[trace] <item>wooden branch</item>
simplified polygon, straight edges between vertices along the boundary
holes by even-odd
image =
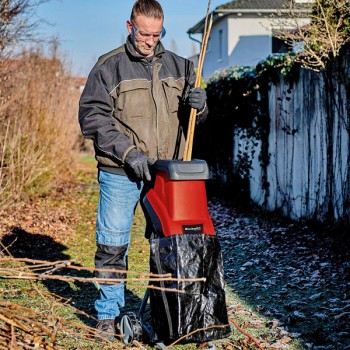
[[[0,320],[1,320],[8,324],[12,326],[14,326],[23,330],[27,332],[29,331],[29,328],[24,325],[20,323],[17,323],[12,320],[4,315],[0,314]]]
[[[205,331],[210,329],[219,328],[224,328],[230,325],[228,324],[224,325],[217,325],[211,326],[204,328],[197,329],[181,337],[169,345],[168,348],[172,347],[173,346],[184,339],[185,339],[190,336],[201,331]]]
[[[206,51],[207,45],[210,35],[212,24],[212,15],[208,25],[208,20],[210,8],[210,0],[209,0],[206,15],[204,29],[203,38],[201,47],[195,84],[194,86],[195,88],[200,87],[202,77],[202,73]],[[184,154],[183,161],[190,161],[192,157],[193,141],[194,137],[194,133],[196,122],[197,109],[191,108],[189,119],[188,129],[187,134]]]
[[[241,328],[239,326],[233,319],[229,318],[229,321],[243,334],[255,343],[255,344],[260,350],[264,350],[260,344],[259,344],[257,340],[248,333],[246,332]]]
[[[157,274],[146,272],[138,272],[130,270],[105,269],[103,268],[99,269],[72,265],[75,260],[48,262],[50,261],[37,260],[26,258],[20,258],[4,257],[0,258],[0,262],[7,262],[5,261],[14,262],[21,262],[33,264],[33,265],[22,266],[25,270],[29,269],[33,269],[47,267],[45,268],[53,267],[53,268],[57,265],[61,265],[61,268],[63,268],[81,271],[97,272],[112,272],[126,274],[133,274],[154,277],[171,277],[171,273],[165,274]],[[15,268],[18,270],[18,267]]]
[[[207,278],[195,278],[191,279],[185,278],[173,278],[170,273],[161,275],[163,274],[144,273],[145,277],[106,278],[84,277],[61,275],[54,275],[50,274],[57,271],[62,268],[81,270],[118,273],[126,275],[133,271],[108,269],[95,269],[76,266],[72,266],[70,261],[47,262],[39,260],[7,258],[0,258],[0,261],[21,262],[25,262],[35,264],[29,268],[30,272],[24,270],[18,271],[18,268],[0,268],[0,279],[11,279],[28,280],[32,281],[37,280],[55,280],[67,282],[77,282],[99,284],[117,284],[125,281],[132,282],[147,282],[146,288],[151,289],[164,291],[168,292],[187,293],[181,289],[158,287],[151,284],[153,282],[164,282],[168,281],[173,282],[205,282]],[[52,268],[42,273],[37,273],[31,272],[38,265],[42,267]],[[135,274],[142,275],[142,273],[134,272]]]
[[[54,349],[60,349],[60,347],[54,346],[56,339],[56,335],[59,329],[63,331],[69,336],[76,339],[81,339],[85,341],[94,341],[98,340],[107,341],[99,335],[95,329],[85,325],[70,321],[54,314],[46,314],[26,308],[16,304],[6,301],[0,301],[0,319],[8,326],[9,332],[0,327],[0,349],[6,349],[10,348],[15,349],[21,348],[26,349],[32,349],[34,344],[28,344],[27,340],[29,340],[41,348]],[[120,344],[108,343],[111,349],[120,349]],[[51,338],[51,342],[43,338],[43,336]],[[51,325],[48,329],[43,323]],[[4,316],[4,313],[8,313],[8,317]],[[18,331],[25,332],[21,335]],[[20,318],[22,321],[18,322]],[[21,323],[26,322],[26,324]]]
[[[198,278],[188,279],[184,278],[162,277],[156,277],[144,278],[140,277],[124,278],[93,278],[95,277],[88,278],[71,276],[53,275],[40,274],[21,272],[17,275],[11,273],[14,271],[9,271],[5,269],[0,269],[0,279],[18,279],[39,280],[43,280],[47,279],[52,280],[57,280],[71,282],[79,282],[96,283],[111,284],[120,283],[125,281],[142,282],[148,281],[153,282],[167,281],[184,282],[205,282],[207,278]]]

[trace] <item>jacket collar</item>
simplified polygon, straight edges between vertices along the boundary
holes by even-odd
[[[127,38],[125,46],[126,46],[126,50],[128,53],[130,55],[135,59],[139,60],[146,59],[146,58],[138,53],[135,49],[133,43],[131,39],[131,35],[130,34]],[[154,57],[159,58],[165,53],[165,49],[161,42],[159,41],[155,48],[154,53]]]

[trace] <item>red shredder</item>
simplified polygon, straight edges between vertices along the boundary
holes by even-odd
[[[142,200],[142,205],[147,222],[146,235],[150,242],[150,273],[171,275],[172,280],[151,281],[137,314],[128,313],[122,317],[121,328],[124,343],[129,344],[134,340],[146,340],[161,347],[183,338],[181,343],[190,342],[203,343],[229,336],[231,332],[228,321],[225,299],[222,253],[208,209],[205,181],[209,179],[209,171],[207,163],[203,160],[182,161],[174,160],[159,160],[152,167],[153,179]],[[148,299],[151,319],[150,325],[145,324],[143,317]],[[211,349],[215,348],[211,342]]]

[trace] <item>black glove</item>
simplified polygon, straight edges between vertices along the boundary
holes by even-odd
[[[149,169],[149,165],[151,165],[155,162],[153,160],[147,157],[147,156],[140,152],[135,148],[133,148],[128,152],[126,156],[125,161],[132,169],[137,177],[143,180],[145,179],[149,181],[151,180],[151,177]]]
[[[199,111],[203,110],[204,106],[205,108],[206,98],[207,100],[206,92],[204,89],[197,87],[199,88],[194,88],[190,89],[188,95],[187,99],[189,106],[198,110]]]

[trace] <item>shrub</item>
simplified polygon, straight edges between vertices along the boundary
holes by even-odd
[[[66,73],[60,60],[47,58],[39,51],[35,52],[31,50],[23,53],[15,59],[1,61],[0,92],[0,207],[33,195],[44,193],[60,179],[64,176],[69,176],[70,170],[74,164],[74,155],[78,134],[77,111],[80,92],[72,77]]]

